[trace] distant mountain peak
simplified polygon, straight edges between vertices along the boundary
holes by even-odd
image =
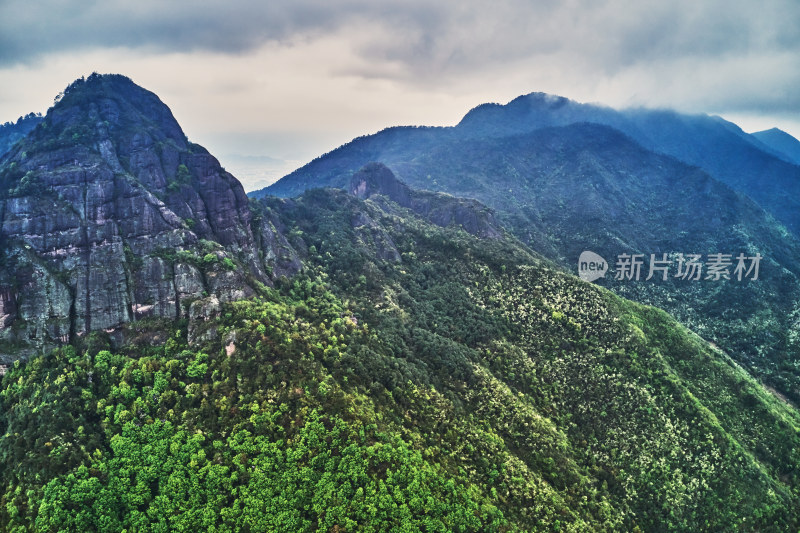
[[[753,133],[751,135],[756,140],[781,158],[796,165],[800,165],[800,141],[788,133],[776,127],[770,129]]]
[[[7,122],[0,125],[0,158],[9,151],[14,144],[24,137],[40,123],[44,117],[39,113],[30,113],[26,115],[19,117],[16,122]]]
[[[505,104],[486,104],[475,107],[466,114],[456,127],[464,134],[475,136],[494,136],[524,133],[539,128],[579,122],[591,122],[606,123],[616,127],[615,120],[611,117],[618,112],[610,108],[596,105],[580,103],[562,96],[541,92],[532,92],[517,97]]]
[[[542,107],[542,106],[553,109],[575,102],[565,97],[543,92],[532,92],[527,94],[519,96],[507,104],[507,106],[512,107],[516,105],[524,104],[530,106]]]

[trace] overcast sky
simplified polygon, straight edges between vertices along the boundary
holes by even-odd
[[[252,189],[353,138],[395,124],[453,125],[471,108],[483,102],[506,102],[521,94],[538,91],[619,107],[646,105],[722,115],[750,131],[777,126],[800,138],[800,3],[795,0],[740,1],[664,0],[568,0],[564,1],[376,0],[167,1],[143,0],[1,0],[0,5],[0,123],[31,111],[46,111],[56,94],[74,79],[94,71],[122,73],[162,97],[192,140],[204,145]]]

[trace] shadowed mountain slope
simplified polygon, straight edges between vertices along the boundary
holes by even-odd
[[[520,134],[533,123],[565,122],[593,111],[589,119],[623,120],[616,111],[588,106],[575,106],[567,100],[520,98],[507,106],[488,105],[471,112],[456,129],[396,128],[354,141],[308,164],[275,185],[275,192],[313,184],[347,187],[355,169],[372,159],[383,161],[399,178],[412,186],[480,200],[496,211],[498,218],[534,250],[572,270],[581,251],[593,250],[614,265],[619,254],[642,254],[647,259],[668,254],[673,269],[667,280],[643,280],[649,274],[646,262],[641,281],[618,281],[609,276],[599,282],[632,299],[666,309],[704,337],[715,342],[756,373],[796,401],[800,400],[798,321],[800,247],[796,237],[755,201],[695,166],[649,150],[614,128],[594,123],[578,123],[565,126],[550,126]],[[763,256],[759,281],[716,281],[676,279],[679,255],[700,254],[706,263],[709,254]],[[509,114],[519,121],[502,122]],[[706,117],[701,123],[718,123]]]

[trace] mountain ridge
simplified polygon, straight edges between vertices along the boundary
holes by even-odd
[[[800,210],[794,199],[800,197],[800,167],[776,156],[734,124],[718,117],[703,115],[686,115],[670,110],[654,110],[639,108],[621,110],[590,104],[579,103],[563,97],[540,93],[531,93],[517,97],[506,104],[482,104],[470,110],[457,125],[449,128],[395,128],[406,133],[403,142],[412,146],[429,144],[418,139],[428,132],[444,132],[443,138],[502,137],[534,131],[541,128],[587,122],[603,124],[619,130],[647,149],[672,156],[686,163],[700,167],[718,180],[751,197],[796,234],[800,231]],[[268,194],[289,196],[300,193],[305,187],[300,176],[308,173],[319,161],[315,160],[264,189],[248,193],[252,197]],[[391,164],[397,153],[391,150],[379,157],[374,152],[370,158]],[[382,138],[385,145],[398,142],[392,139],[386,129],[366,139]],[[326,155],[328,160],[342,150],[355,150],[350,142]],[[327,185],[330,181],[324,170],[315,176]],[[364,137],[353,141],[365,145]]]
[[[682,284],[671,278],[667,284],[621,283],[609,278],[599,281],[629,298],[666,309],[686,324],[733,354],[735,358],[795,401],[800,401],[800,376],[792,365],[800,353],[796,343],[798,296],[796,280],[800,255],[797,237],[770,212],[732,184],[720,181],[700,167],[648,149],[623,131],[596,122],[571,122],[575,115],[583,119],[586,109],[631,124],[626,117],[609,108],[598,108],[540,94],[517,98],[505,106],[497,104],[480,106],[466,115],[471,118],[456,128],[394,128],[357,139],[302,167],[267,189],[282,196],[313,186],[346,187],[355,171],[369,161],[382,161],[401,179],[415,188],[447,192],[458,196],[478,199],[496,211],[501,222],[537,252],[571,270],[581,251],[592,250],[609,259],[622,253],[649,254],[727,253],[752,255],[759,249],[768,260],[769,280],[740,287]],[[746,134],[720,118],[685,118],[691,128],[722,130],[726,140],[757,150]],[[640,113],[639,121],[669,118],[661,133],[685,120],[675,112]],[[536,124],[570,122],[531,130],[532,121]],[[783,208],[795,200],[781,193]],[[489,123],[482,126],[477,119],[489,113]],[[567,117],[550,115],[551,108]],[[516,113],[514,120],[506,120],[510,112]],[[528,112],[544,117],[533,120]],[[739,313],[732,317],[729,305]]]
[[[16,122],[7,122],[0,125],[0,157],[10,150],[13,145],[26,135],[44,119],[40,114],[31,113],[19,117]]]
[[[793,202],[800,192],[800,167],[759,149],[739,127],[719,117],[704,115],[688,115],[669,110],[654,110],[639,108],[618,111],[608,108],[561,99],[554,106],[552,97],[536,93],[516,98],[505,105],[471,110],[456,128],[466,129],[468,135],[499,136],[528,131],[547,126],[565,125],[580,122],[596,122],[618,129],[647,149],[666,154],[703,169],[718,180],[751,197],[796,234],[800,231],[799,206]]]
[[[800,141],[791,135],[777,128],[774,128],[752,133],[751,135],[768,147],[772,149],[785,160],[795,164],[800,164]]]

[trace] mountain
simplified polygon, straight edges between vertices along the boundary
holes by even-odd
[[[381,163],[369,163],[353,175],[349,188],[350,193],[362,199],[378,196],[384,196],[400,206],[409,209],[417,215],[434,224],[444,227],[455,225],[476,236],[487,238],[500,238],[503,234],[503,229],[493,212],[475,200],[453,197],[445,194],[414,190],[398,180],[391,170]]]
[[[567,99],[534,93],[516,98],[504,106],[479,106],[468,113],[456,127],[466,135],[482,137],[501,136],[529,131],[546,126],[568,125],[578,122],[593,122],[608,125],[623,132],[647,149],[672,156],[688,164],[700,167],[713,177],[752,198],[796,235],[800,235],[800,215],[798,195],[800,191],[800,168],[758,148],[738,126],[720,118],[703,115],[688,115],[666,110],[633,109],[621,111],[573,102]]]
[[[565,272],[501,226],[513,218],[476,200],[417,189],[389,166],[370,161],[349,174],[345,189],[313,189],[293,198],[268,197],[244,202],[242,187],[202,148],[189,142],[159,98],[120,76],[93,76],[70,85],[42,123],[0,161],[3,255],[5,335],[19,334],[2,347],[9,363],[0,383],[0,529],[25,531],[166,530],[205,531],[603,531],[796,530],[800,525],[800,414],[793,405],[764,387],[733,359],[658,309],[638,304]],[[431,160],[461,161],[458,142],[473,150],[468,167],[494,153],[508,170],[523,163],[550,167],[544,149],[568,150],[576,168],[531,175],[545,186],[573,185],[593,194],[585,206],[615,199],[615,188],[628,190],[639,204],[618,209],[645,218],[656,197],[700,190],[720,229],[737,222],[731,246],[769,243],[781,226],[764,222],[759,206],[699,170],[646,150],[607,126],[576,125],[504,139],[453,139],[451,155],[432,144]],[[793,254],[789,240],[764,259],[763,276],[774,290],[781,275],[794,284],[794,271],[777,268],[779,253]],[[506,143],[541,147],[540,157],[512,161]],[[67,292],[69,333],[57,338],[45,332],[63,327],[58,291]],[[587,231],[593,227],[562,207],[561,229]],[[768,298],[754,281],[737,286],[753,299]],[[650,246],[656,237],[641,232],[631,246]],[[649,182],[623,171],[635,161]],[[512,177],[498,172],[498,195]],[[410,172],[433,162],[408,161]],[[579,169],[595,169],[589,186]],[[680,226],[688,226],[691,216],[676,213]],[[120,301],[132,314],[112,313]],[[733,205],[727,212],[716,201],[721,197]]]
[[[306,165],[267,189],[279,195],[312,186],[347,187],[353,172],[368,161],[381,161],[410,186],[477,199],[495,210],[501,222],[535,250],[572,271],[582,250],[592,250],[614,264],[620,254],[641,254],[647,259],[669,255],[674,270],[667,280],[618,281],[612,275],[598,281],[626,297],[663,308],[710,341],[716,343],[761,378],[797,403],[800,399],[800,375],[795,364],[800,355],[797,339],[798,324],[800,245],[796,237],[759,204],[698,167],[648,149],[615,128],[595,123],[580,123],[529,130],[532,124],[555,124],[583,117],[620,123],[628,119],[615,111],[542,96],[515,100],[507,106],[485,105],[469,113],[457,128],[394,128],[354,141]],[[765,260],[758,282],[691,282],[676,278],[679,254],[726,254],[753,257],[758,252]],[[721,128],[728,141],[748,143],[719,120],[667,114],[665,130],[676,121],[697,122],[700,133],[709,127]]]
[[[294,199],[264,198],[253,205],[254,212],[273,214],[296,249],[306,249],[305,270],[292,279],[257,288],[255,297],[220,304],[214,315],[198,322],[193,345],[185,323],[174,322],[167,343],[138,339],[112,352],[99,344],[82,354],[70,346],[11,369],[3,379],[0,454],[11,468],[0,469],[0,523],[10,527],[71,530],[134,529],[240,530],[244,522],[254,530],[631,531],[726,529],[733,523],[746,530],[789,530],[797,527],[800,418],[796,410],[765,390],[737,364],[659,310],[638,305],[553,268],[512,237],[479,237],[452,223],[443,228],[392,199],[397,190],[413,194],[373,164],[359,174],[368,184],[389,185],[362,198],[339,189],[314,190]]]
[[[771,129],[753,133],[751,135],[772,150],[778,155],[790,163],[800,164],[800,141],[789,134],[777,128]]]
[[[29,114],[18,118],[16,122],[7,122],[0,125],[0,156],[8,152],[15,143],[24,137],[44,119],[40,114],[29,113]]]
[[[270,276],[296,270],[300,264],[281,250],[283,242],[268,224],[254,228],[243,187],[204,148],[189,142],[167,107],[155,96],[124,77],[94,75],[71,84],[40,124],[0,159],[0,318],[0,359],[7,364],[18,351],[29,352],[75,340],[97,330],[115,336],[123,324],[149,317],[173,319],[188,315],[191,303],[212,293],[224,301],[251,295],[254,282],[270,283]]]
[[[254,198],[264,194],[293,196],[312,186],[342,186],[346,181],[336,175],[354,171],[368,160],[381,161],[393,168],[395,163],[406,160],[410,153],[422,153],[433,144],[454,140],[500,138],[528,133],[540,129],[588,122],[606,125],[622,132],[648,150],[672,156],[687,164],[700,167],[713,177],[752,198],[796,235],[800,234],[800,167],[759,148],[750,137],[734,124],[717,117],[702,115],[688,115],[666,110],[635,109],[620,111],[600,106],[578,103],[565,98],[541,93],[532,93],[517,98],[505,105],[483,104],[468,112],[456,127],[448,128],[390,128],[368,138],[360,138],[286,176],[271,186],[251,194]],[[352,158],[356,161],[348,165],[347,161]]]

